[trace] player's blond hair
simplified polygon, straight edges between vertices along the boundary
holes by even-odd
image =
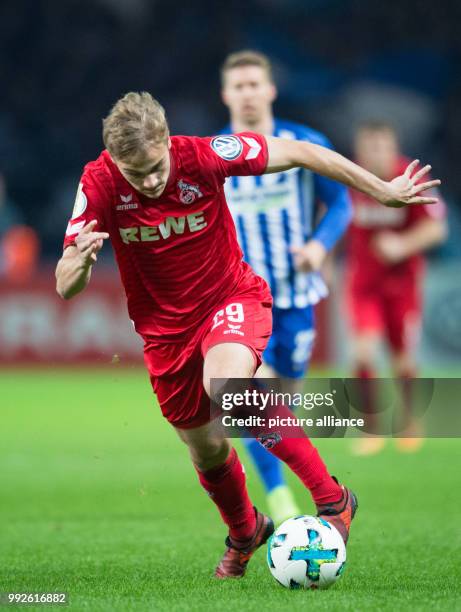
[[[252,50],[242,50],[228,55],[221,67],[221,81],[224,85],[227,72],[235,68],[250,66],[257,66],[265,70],[270,81],[274,82],[272,67],[270,60],[266,55],[260,52]]]
[[[108,115],[103,121],[103,141],[111,156],[119,160],[127,160],[144,153],[150,146],[165,143],[170,135],[164,107],[147,92],[129,92],[117,101]]]

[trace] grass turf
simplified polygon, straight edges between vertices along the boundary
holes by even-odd
[[[391,445],[377,457],[362,459],[350,457],[346,440],[329,440],[317,442],[331,470],[358,492],[360,507],[352,532],[345,575],[331,590],[319,592],[289,591],[278,586],[267,569],[264,550],[256,553],[243,580],[221,582],[210,577],[223,548],[224,529],[214,508],[198,484],[186,450],[155,406],[145,372],[115,368],[105,371],[29,371],[0,373],[0,592],[69,592],[71,610],[198,610],[362,610],[460,610],[460,544],[459,440],[430,440],[417,455],[399,455]],[[256,504],[264,509],[264,494],[246,457],[249,489]],[[295,479],[290,479],[306,513],[314,512],[310,498]]]

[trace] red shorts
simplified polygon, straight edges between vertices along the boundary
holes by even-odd
[[[261,357],[272,332],[272,300],[269,290],[264,288],[262,295],[260,285],[257,291],[248,291],[230,296],[210,314],[202,325],[188,335],[187,340],[179,343],[160,343],[146,342],[144,356],[153,388],[156,394],[164,417],[175,427],[187,429],[201,426],[210,421],[210,402],[203,385],[203,364],[206,353],[213,345],[229,342],[239,343],[248,346],[254,355],[254,372],[261,363]],[[158,364],[161,364],[162,371],[159,376]]]
[[[351,322],[353,330],[357,333],[371,332],[384,336],[394,351],[398,352],[414,350],[420,336],[422,313],[422,303],[419,282],[415,282],[403,285],[394,284],[389,287],[374,288],[358,287],[352,283],[346,284],[346,301],[349,318]]]

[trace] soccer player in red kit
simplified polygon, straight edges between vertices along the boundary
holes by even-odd
[[[414,356],[414,349],[420,333],[422,306],[421,288],[424,271],[423,252],[443,240],[446,234],[445,207],[441,199],[436,205],[401,208],[385,208],[368,195],[351,190],[354,214],[347,237],[346,262],[346,300],[354,338],[354,349],[355,376],[364,379],[364,409],[372,415],[375,399],[372,384],[365,382],[374,377],[374,364],[377,344],[383,337],[390,348],[395,376],[401,379],[405,389],[405,381],[415,377],[417,371]],[[389,124],[371,121],[361,125],[357,131],[354,144],[357,163],[384,180],[390,180],[401,173],[409,163],[400,152],[396,132]],[[385,442],[384,438],[369,437],[356,440],[353,449],[356,454],[373,454],[381,450]],[[420,437],[396,439],[396,443],[401,450],[414,450],[420,445]],[[407,397],[408,411],[412,400]]]
[[[271,297],[267,284],[244,263],[222,187],[226,176],[256,175],[302,166],[364,191],[387,206],[400,206],[434,202],[433,198],[422,197],[420,193],[440,181],[415,186],[415,182],[427,173],[427,167],[415,175],[413,162],[401,177],[386,183],[333,151],[307,142],[267,137],[251,132],[207,138],[170,136],[164,110],[148,93],[131,93],[118,100],[103,124],[103,137],[106,148],[98,158],[85,167],[64,242],[64,253],[56,268],[57,292],[64,298],[71,298],[86,287],[103,240],[110,237],[126,293],[130,318],[144,341],[145,360],[162,412],[188,447],[201,484],[217,506],[229,532],[224,555],[214,574],[220,578],[243,576],[250,556],[274,532],[271,519],[254,509],[246,489],[244,471],[236,453],[223,433],[210,426],[210,379],[251,378],[261,363],[261,356],[271,333]],[[311,493],[319,514],[337,527],[346,542],[357,503],[353,492],[338,483],[328,472],[316,449],[307,438],[279,438],[270,451],[288,464]]]

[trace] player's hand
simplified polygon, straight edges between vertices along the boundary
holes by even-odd
[[[75,240],[75,244],[77,248],[84,266],[92,266],[97,260],[97,254],[102,248],[104,239],[110,238],[108,232],[99,232],[93,231],[97,224],[97,220],[92,220],[82,228]]]
[[[421,196],[423,192],[440,185],[441,181],[437,179],[418,183],[431,170],[431,166],[427,165],[415,172],[420,160],[413,160],[408,166],[402,175],[390,181],[385,183],[385,193],[378,200],[386,206],[399,208],[410,205],[433,204],[437,202],[437,198],[433,197]]]
[[[327,256],[327,251],[324,245],[319,240],[311,239],[306,244],[301,247],[293,247],[290,249],[294,256],[295,267],[300,271],[305,272],[316,272],[320,270]]]
[[[397,264],[404,260],[408,257],[404,239],[397,233],[388,231],[379,232],[379,233],[373,238],[372,247],[375,253],[382,262],[386,264]]]

